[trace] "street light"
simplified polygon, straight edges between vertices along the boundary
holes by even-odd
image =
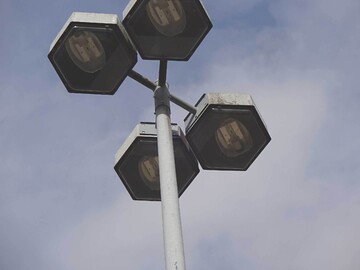
[[[114,169],[117,173],[133,199],[137,200],[160,201],[160,188],[159,165],[157,142],[157,130],[154,123],[139,123],[127,138],[116,154]],[[177,182],[179,198],[199,172],[198,163],[183,133],[178,125],[172,124],[171,126],[174,146]]]
[[[48,57],[65,86],[69,92],[74,93],[104,94],[111,95],[115,93],[119,86],[137,62],[137,54],[117,16],[112,14],[102,14],[74,12],[65,24],[51,45]]]
[[[187,61],[213,26],[200,0],[131,0],[125,9],[123,15],[123,24],[135,45],[139,53],[143,59],[174,60]]]
[[[245,171],[261,152],[271,139],[264,123],[250,95],[241,94],[207,93],[202,96],[196,105],[198,110],[195,115],[190,114],[185,118],[186,128],[186,136],[197,158],[203,169],[208,170],[234,170]]]
[[[155,104],[155,123],[142,123],[136,127],[117,152],[114,169],[134,200],[161,200],[166,269],[185,270],[185,263],[179,203],[179,198],[199,172],[197,159],[205,170],[246,170],[269,142],[270,137],[250,95],[228,94],[204,94],[194,107],[170,93],[166,80],[168,60],[187,61],[212,27],[210,20],[200,0],[132,0],[124,12],[123,27],[117,16],[112,14],[73,13],[51,45],[48,56],[57,73],[67,89],[70,93],[114,94],[127,75],[153,91]],[[134,44],[142,58],[160,60],[158,80],[154,83],[132,69],[137,61],[137,53]],[[170,101],[190,112],[186,119],[186,138],[177,124],[171,124],[170,113]]]

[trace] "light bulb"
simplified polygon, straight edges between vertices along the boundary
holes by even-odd
[[[151,22],[158,31],[162,34],[166,36],[171,37],[179,34],[183,32],[185,28],[186,24],[186,18],[184,10],[182,5],[179,0],[149,0],[149,1],[146,7],[147,13],[149,17]]]
[[[68,39],[65,46],[68,53],[71,59],[77,67],[86,72],[90,73],[94,73],[99,70],[103,68],[106,62],[105,51],[101,43],[95,34],[91,32],[87,31],[77,31],[70,37]]]
[[[148,187],[153,190],[159,190],[160,188],[159,166],[158,156],[145,156],[140,159],[140,160],[138,164],[138,167],[140,175],[143,180]]]
[[[215,131],[215,135],[216,141],[221,151],[225,156],[230,157],[236,157],[248,151],[252,147],[253,141],[251,136],[249,132],[245,126],[241,122],[236,119],[232,118],[228,118],[222,122],[218,129]]]

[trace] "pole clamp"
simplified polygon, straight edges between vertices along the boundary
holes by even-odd
[[[170,93],[167,85],[163,86],[157,86],[155,90],[154,91],[155,106],[155,110],[160,106],[166,106],[169,110],[170,112]]]

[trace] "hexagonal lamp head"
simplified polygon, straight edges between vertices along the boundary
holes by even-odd
[[[262,119],[250,95],[244,94],[209,93],[202,96],[196,105],[197,111],[196,115],[190,114],[185,118],[186,132],[186,137],[203,169],[208,170],[223,170],[246,171],[260,153],[271,140],[270,136]]]
[[[124,28],[116,15],[112,14],[103,14],[74,12],[67,21],[51,45],[48,57],[60,78],[69,92],[74,93],[104,94],[111,95],[115,93],[119,86],[126,77],[129,71],[133,68],[137,61],[137,53],[128,36]]]
[[[123,13],[123,24],[136,47],[139,53],[143,59],[170,60],[187,61],[192,55],[201,42],[213,26],[200,0],[131,0]]]
[[[157,201],[161,201],[160,192],[160,185],[159,168],[157,144],[157,131],[154,123],[139,123],[125,141],[116,154],[114,168],[130,195],[134,200]],[[199,172],[198,163],[183,133],[178,125],[172,123],[172,130],[175,158],[176,170],[179,198]]]

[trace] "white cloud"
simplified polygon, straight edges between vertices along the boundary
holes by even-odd
[[[323,196],[320,183],[307,178],[305,173],[309,160],[309,156],[320,126],[326,112],[326,102],[324,88],[317,83],[303,79],[270,82],[258,80],[252,84],[242,82],[235,79],[227,84],[227,90],[239,85],[256,93],[261,99],[260,111],[263,115],[273,138],[269,145],[246,173],[226,173],[202,171],[181,199],[186,246],[190,265],[194,265],[199,252],[197,248],[202,241],[209,241],[220,234],[228,235],[232,240],[232,249],[240,249],[244,242],[243,256],[259,267],[263,267],[259,260],[275,268],[285,269],[290,261],[276,263],[272,258],[278,258],[284,252],[290,256],[305,256],[301,253],[297,254],[297,246],[309,244],[303,240],[304,235],[314,233],[313,222],[308,220],[297,222],[292,219],[303,215],[305,220],[309,216],[318,214],[317,204],[322,202]],[[85,257],[96,258],[85,266],[72,257],[70,261],[78,267],[90,269],[109,262],[108,269],[123,267],[130,269],[140,269],[134,257],[135,250],[145,256],[151,247],[154,258],[161,259],[162,245],[160,215],[152,216],[154,209],[161,211],[158,203],[151,212],[143,213],[149,208],[146,204],[137,209],[132,204],[139,205],[126,198],[107,209],[85,220],[76,231],[69,233],[66,250],[71,250],[70,254],[78,254],[80,250]],[[221,73],[215,72],[204,85],[216,85]],[[126,259],[116,260],[115,254],[127,254]],[[300,230],[302,222],[311,227],[309,231]],[[143,223],[145,217],[148,231],[144,231]],[[149,236],[148,232],[153,232],[157,237]],[[297,231],[297,235],[291,235],[292,231]],[[206,86],[196,85],[203,90]],[[236,258],[232,259],[237,263]]]
[[[103,211],[87,217],[75,228],[67,234],[61,242],[60,246],[66,260],[69,268],[84,269],[97,269],[101,268],[112,269],[142,269],[146,260],[150,263],[156,263],[154,259],[161,260],[162,256],[161,215],[158,203],[149,203],[133,202],[128,195],[123,198],[118,200]],[[157,263],[162,265],[163,261]]]
[[[206,70],[204,79],[195,83],[188,81],[173,85],[174,89],[182,87],[184,100],[194,101],[204,92],[246,92],[252,94],[272,136],[271,142],[246,173],[201,172],[181,198],[185,243],[188,265],[195,269],[216,269],[216,261],[222,258],[231,261],[229,268],[237,269],[235,265],[242,265],[250,269],[354,269],[358,266],[358,239],[351,230],[359,226],[360,216],[357,211],[359,187],[344,186],[340,177],[328,183],[326,171],[317,177],[309,175],[309,168],[317,167],[312,158],[315,147],[326,153],[330,150],[321,148],[319,138],[332,110],[332,92],[341,85],[342,74],[347,67],[343,65],[328,65],[332,61],[326,56],[333,56],[340,63],[351,54],[354,46],[346,45],[350,51],[337,49],[341,43],[323,23],[329,20],[338,25],[335,33],[345,30],[343,20],[353,12],[344,4],[338,13],[330,6],[323,10],[325,3],[320,1],[310,2],[304,5],[279,1],[270,8],[280,25],[251,33],[251,40],[242,48],[241,35],[231,37],[231,42],[225,43],[213,55]],[[104,264],[110,269],[120,268],[139,269],[143,266],[136,257],[142,255],[149,264],[162,259],[162,242],[159,204],[149,206],[144,203],[135,203],[126,197],[102,212],[96,213],[84,220],[75,231],[69,231],[62,248],[69,250],[69,264],[80,269],[93,269]],[[173,109],[174,119],[181,121],[185,113],[180,109]],[[87,258],[88,263],[74,255],[80,252]],[[224,37],[231,29],[216,34]],[[357,38],[341,35],[347,39],[356,42]],[[325,42],[327,46],[323,51],[319,46]],[[325,19],[316,15],[323,13],[327,14]],[[205,255],[213,257],[218,254],[213,261]],[[315,38],[318,32],[323,39]]]

